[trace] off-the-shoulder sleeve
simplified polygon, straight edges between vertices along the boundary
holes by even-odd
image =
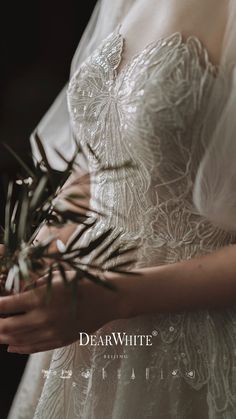
[[[34,138],[36,130],[44,145],[47,152],[48,158],[51,164],[56,169],[61,171],[64,167],[64,163],[58,156],[55,150],[59,150],[63,154],[65,158],[69,158],[74,154],[75,146],[67,104],[67,83],[45,115],[36,127],[31,136],[31,143],[33,155],[36,160],[40,157]],[[112,31],[119,20],[123,8],[127,6],[127,0],[98,0],[96,4],[90,19],[72,59],[70,77],[71,77],[78,67],[91,53],[105,36]],[[82,153],[78,153],[78,161],[82,169],[88,170],[86,158]],[[134,1],[129,0],[128,3]]]
[[[57,150],[66,158],[71,158],[75,150],[75,146],[67,103],[67,83],[58,95],[31,135],[30,139],[34,160],[38,161],[40,157],[36,143],[34,139],[36,130],[44,146],[50,163],[54,169],[62,171],[65,165],[62,160],[58,157]],[[99,0],[95,7],[89,22],[80,41],[71,63],[71,76],[73,73],[74,68],[80,64],[85,58],[92,46],[90,44],[94,33],[97,29],[102,0]],[[88,170],[87,162],[83,153],[78,153],[78,162],[83,170]]]
[[[71,159],[75,151],[75,144],[73,138],[69,113],[67,106],[67,85],[66,85],[59,94],[50,108],[36,127],[30,138],[33,156],[34,160],[36,161],[40,160],[39,152],[35,141],[34,139],[36,130],[46,150],[48,159],[52,167],[57,170],[64,170],[65,165],[56,152],[59,151],[67,159]],[[83,170],[87,171],[88,169],[86,160],[83,153],[78,153],[78,162]]]

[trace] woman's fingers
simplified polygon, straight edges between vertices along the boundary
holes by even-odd
[[[42,286],[37,289],[28,291],[22,293],[4,297],[0,297],[0,315],[3,314],[20,313],[29,311],[35,308],[39,303],[42,293],[38,291],[42,289]]]
[[[45,275],[41,277],[36,280],[34,285],[35,285],[36,288],[43,286],[43,285],[47,285],[48,281],[48,277]]]
[[[41,313],[40,315],[36,315],[33,311],[28,313],[15,316],[8,317],[4,319],[0,319],[0,337],[1,335],[5,335],[22,334],[30,331],[32,332],[37,329],[40,328],[44,324],[45,320]]]
[[[38,328],[31,331],[27,331],[23,333],[19,333],[11,334],[0,335],[0,344],[2,344],[14,346],[18,346],[34,345],[38,343],[43,341],[44,342],[52,340],[55,340],[55,337],[50,329],[44,329]]]
[[[7,350],[12,353],[25,354],[31,354],[39,352],[42,352],[58,348],[65,346],[65,344],[61,342],[63,341],[57,340],[53,341],[45,341],[27,345],[20,345],[16,346],[10,345]]]

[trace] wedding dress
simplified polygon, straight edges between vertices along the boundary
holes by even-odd
[[[229,92],[228,79],[223,76],[224,69],[211,63],[206,49],[196,37],[192,36],[186,40],[177,32],[149,44],[119,70],[124,52],[125,40],[121,34],[119,25],[115,25],[75,70],[58,106],[65,106],[64,98],[67,94],[69,120],[73,133],[81,145],[87,166],[92,175],[91,190],[91,202],[95,208],[107,213],[83,239],[83,243],[93,238],[110,226],[114,227],[113,234],[120,232],[119,241],[124,247],[139,244],[137,261],[131,268],[167,264],[205,254],[223,246],[235,243],[236,235],[214,224],[198,212],[193,202],[193,186],[197,171],[214,127],[205,124],[208,102],[216,82],[220,80],[218,92],[220,99],[214,109],[216,122]],[[149,419],[235,419],[236,412],[236,309],[231,308],[222,310],[199,310],[174,314],[158,314],[113,321],[96,332],[97,337],[120,331],[132,335],[151,335],[152,345],[142,346],[81,346],[78,342],[66,347],[31,356],[8,419]],[[129,160],[135,163],[136,167],[125,166],[119,170],[101,170],[105,167],[123,164]]]

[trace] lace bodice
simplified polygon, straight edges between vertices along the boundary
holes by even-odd
[[[91,205],[105,214],[83,240],[89,240],[112,225],[116,236],[118,230],[122,232],[119,239],[125,247],[136,243],[140,245],[135,266],[147,266],[171,263],[211,251],[235,240],[234,235],[218,228],[198,214],[192,202],[192,190],[197,168],[207,143],[210,128],[205,126],[207,103],[211,90],[221,70],[211,64],[206,50],[195,37],[190,37],[184,42],[179,32],[150,44],[132,59],[119,71],[125,45],[123,38],[118,29],[109,35],[73,75],[68,88],[68,105],[73,131],[86,156],[91,177]],[[153,346],[136,348],[126,347],[82,347],[77,343],[54,351],[50,368],[52,372],[46,381],[33,419],[65,419],[157,419],[234,419],[236,409],[236,379],[235,374],[236,314],[234,309],[220,311],[203,311],[137,317],[110,323],[97,331],[97,336],[114,331],[124,331],[128,334],[153,334]],[[14,417],[14,410],[10,419],[32,419],[32,411],[22,408]],[[59,379],[62,369],[73,371],[73,380],[63,380]],[[123,165],[121,170],[103,170],[111,166]],[[103,380],[100,374],[105,368],[108,378]],[[227,92],[222,82],[222,101]],[[123,166],[129,160],[137,167]],[[110,353],[117,354],[117,359],[109,359]],[[16,409],[21,403],[16,400]]]
[[[118,171],[101,171],[92,185],[91,196],[96,209],[107,212],[102,203],[110,204],[111,210],[106,225],[110,223],[123,230],[122,242],[136,242],[142,246],[138,256],[139,266],[172,262],[190,257],[201,252],[206,252],[231,241],[233,236],[212,225],[197,214],[192,202],[192,190],[197,168],[204,151],[204,145],[207,140],[204,128],[204,117],[208,100],[218,69],[210,63],[207,52],[196,37],[189,37],[185,43],[180,33],[175,33],[168,37],[149,44],[119,71],[125,41],[117,28],[77,71],[72,78],[68,90],[68,101],[75,137],[80,142],[88,161],[90,173],[112,165],[122,165],[129,159],[138,169],[125,168]],[[119,213],[127,214],[127,219],[119,218]],[[97,229],[104,228],[102,220]],[[100,157],[98,162],[94,156]]]

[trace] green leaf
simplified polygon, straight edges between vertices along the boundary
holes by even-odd
[[[47,288],[46,299],[46,303],[49,304],[51,299],[52,293],[52,287],[53,271],[53,265],[51,265],[48,271],[47,280]]]
[[[23,241],[27,241],[27,227],[31,227],[28,225],[27,226],[28,220],[29,201],[26,191],[23,195],[22,202],[20,210],[19,220],[18,227],[18,239],[20,242]]]
[[[94,260],[96,260],[100,258],[105,252],[109,250],[109,249],[117,240],[120,237],[121,233],[120,231],[111,241],[109,241],[107,245],[103,248],[101,250],[95,257]]]
[[[143,275],[141,274],[143,273],[132,270],[129,271],[122,269],[127,267],[130,268],[130,265],[137,262],[136,258],[122,263],[120,263],[114,266],[107,266],[106,269],[107,271],[122,274],[129,276],[136,276]]]
[[[31,169],[25,163],[14,150],[5,143],[3,143],[4,147],[9,151],[22,167],[29,176],[33,178],[31,179],[35,179],[35,175]]]
[[[72,250],[75,245],[78,241],[85,233],[88,229],[92,228],[96,223],[96,220],[89,224],[87,224],[85,223],[79,232],[75,234],[74,238],[71,240],[67,246],[67,253]]]
[[[30,208],[32,212],[39,204],[43,204],[40,201],[45,192],[45,188],[48,182],[48,178],[47,176],[43,176],[40,180],[34,192],[30,203]]]
[[[101,280],[101,278],[97,275],[91,273],[86,270],[81,270],[80,272],[81,276],[83,273],[83,277],[88,279],[95,283],[96,284],[114,291],[117,290],[117,287],[111,282],[107,280]]]
[[[57,266],[62,278],[65,285],[66,286],[68,286],[68,279],[66,275],[66,271],[63,265],[59,263]]]
[[[49,162],[47,156],[45,149],[41,140],[36,130],[34,137],[35,140],[40,154],[42,158],[42,162],[47,170],[48,179],[50,183],[53,190],[55,190],[56,189],[58,185],[57,184],[58,179],[56,175],[55,177],[54,171]]]
[[[127,161],[119,165],[115,165],[115,166],[110,165],[106,167],[102,167],[102,168],[98,170],[101,171],[116,171],[126,168],[135,168],[138,166],[135,164],[130,160]]]
[[[104,242],[109,236],[112,232],[112,228],[109,228],[108,230],[103,233],[97,238],[91,241],[87,247],[81,248],[80,249],[80,257],[83,257],[88,255],[89,254]]]
[[[16,201],[16,202],[13,209],[11,216],[11,221],[10,223],[12,231],[14,228],[15,230],[16,220],[17,212],[19,205],[19,201]]]
[[[124,249],[120,248],[120,246],[115,249],[103,262],[104,263],[105,263],[115,258],[120,256],[125,255],[138,249],[138,246],[135,245],[127,249]]]
[[[50,172],[51,168],[51,166],[48,160],[45,149],[44,148],[43,144],[36,130],[34,137],[35,140],[41,157],[44,164],[47,170]]]
[[[74,200],[69,198],[70,197],[65,197],[65,200],[69,203],[80,209],[87,211],[89,211],[98,215],[103,216],[104,216],[104,214],[96,210],[83,205],[80,203],[74,202]]]
[[[13,182],[10,182],[8,186],[7,198],[5,210],[5,227],[4,242],[7,247],[10,247],[10,243],[11,225],[11,203],[13,192]]]
[[[93,156],[97,161],[99,163],[101,163],[101,160],[100,159],[95,152],[91,147],[89,143],[87,143],[87,147]]]
[[[132,271],[121,270],[117,269],[117,271],[114,267],[114,269],[109,269],[109,272],[112,272],[117,273],[121,275],[130,276],[141,276],[142,274],[140,272]]]
[[[28,280],[29,280],[30,276],[30,272],[29,271],[27,262],[24,257],[23,258],[21,254],[20,254],[18,259],[19,267],[20,272],[23,278],[23,279]]]

